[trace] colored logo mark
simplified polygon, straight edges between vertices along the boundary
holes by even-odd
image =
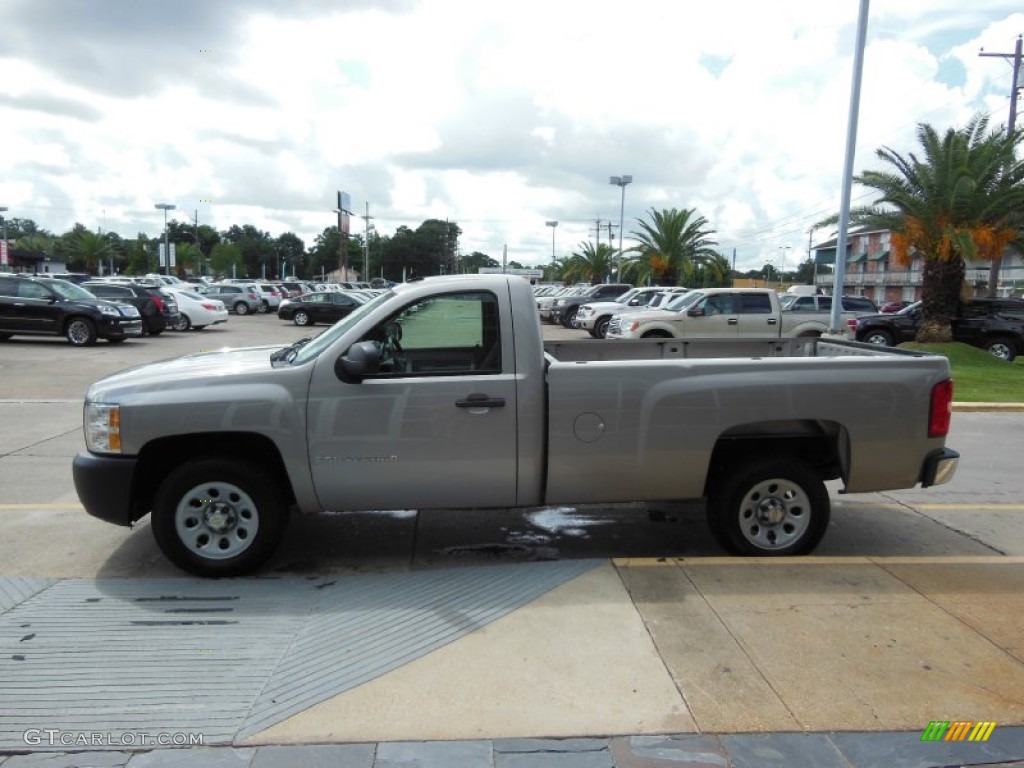
[[[983,742],[988,740],[994,730],[996,723],[989,721],[980,722],[966,721],[931,721],[922,734],[921,741],[964,741]]]

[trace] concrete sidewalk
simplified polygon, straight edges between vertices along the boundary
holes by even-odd
[[[9,583],[0,623],[1,768],[28,766],[425,766],[539,766],[649,768],[674,765],[899,766],[1007,763],[1024,757],[1024,642],[1019,631],[1024,598],[1024,557],[983,556],[950,558],[648,559],[468,567],[322,580],[24,580]],[[992,736],[984,742],[921,742],[922,731],[935,720],[996,722]],[[148,729],[203,734],[203,747],[130,752],[124,735]],[[109,740],[89,753],[57,755],[62,743],[18,744],[26,728]],[[155,669],[151,647],[178,661],[170,670]]]

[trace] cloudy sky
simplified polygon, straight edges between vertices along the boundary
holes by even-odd
[[[59,234],[77,223],[130,237],[163,229],[157,201],[176,204],[178,217],[222,228],[249,222],[274,235],[293,230],[307,242],[333,222],[336,190],[347,190],[358,215],[368,210],[382,235],[429,218],[454,219],[463,230],[460,247],[531,264],[550,260],[553,231],[559,256],[593,237],[595,219],[618,224],[622,190],[609,184],[609,175],[633,175],[625,194],[626,238],[648,208],[696,208],[716,231],[721,250],[743,269],[806,257],[811,224],[838,210],[859,0],[618,0],[1,0],[6,32],[0,39],[0,205]],[[976,112],[990,114],[993,127],[1006,124],[1012,67],[1002,58],[979,57],[979,50],[1011,53],[1024,25],[1018,2],[991,0],[872,0],[870,10],[855,171],[877,166],[877,146],[912,152],[918,122],[944,128],[962,125]],[[871,201],[855,187],[854,201]]]

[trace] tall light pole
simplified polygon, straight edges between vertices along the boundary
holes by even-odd
[[[559,222],[556,220],[545,221],[545,225],[552,228],[552,268],[554,269],[556,260],[555,253],[555,235],[557,227]],[[552,279],[554,276],[552,274]]]
[[[616,268],[617,279],[622,279],[618,272],[621,265],[623,239],[624,207],[625,189],[628,184],[632,182],[632,175],[623,175],[621,176],[610,176],[610,184],[621,187],[620,217],[619,230],[620,228],[619,245],[619,250]]]
[[[785,265],[785,252],[790,249],[790,246],[780,246],[780,250],[781,254],[780,259],[780,283],[784,279]]]
[[[176,205],[172,204],[161,203],[155,204],[155,208],[164,211],[164,246],[165,268],[165,274],[170,275],[170,254],[168,241],[167,218],[167,211],[176,209]]]
[[[0,262],[0,266],[12,266],[9,254],[9,248],[7,240],[6,221],[6,213],[8,210],[8,206],[0,206],[0,219],[2,219],[3,253],[3,258]]]
[[[368,267],[369,245],[369,234],[372,226],[370,222],[374,217],[370,216],[369,211],[369,204],[367,200],[365,203],[365,214],[364,218],[365,230],[362,281],[368,281]]]

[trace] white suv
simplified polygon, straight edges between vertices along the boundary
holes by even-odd
[[[652,286],[634,288],[629,291],[617,301],[609,301],[589,303],[581,305],[577,313],[576,319],[579,328],[586,329],[594,338],[606,338],[609,322],[614,315],[645,307],[659,294],[666,293],[674,294],[687,292],[689,289],[682,287]]]

